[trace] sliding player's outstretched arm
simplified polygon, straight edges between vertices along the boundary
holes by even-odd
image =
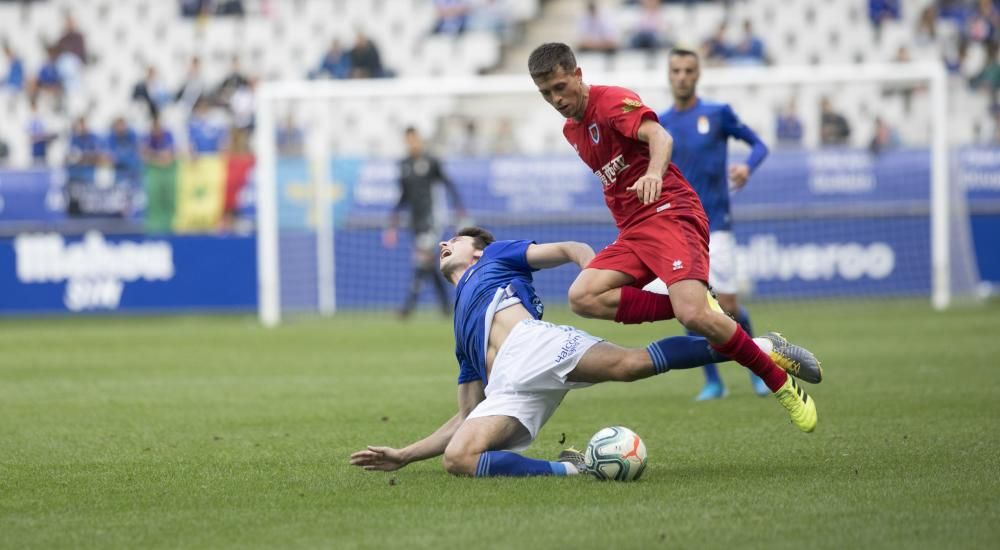
[[[537,269],[542,269],[556,267],[571,262],[577,264],[582,270],[592,260],[595,254],[592,248],[588,244],[572,241],[559,242],[540,244],[531,244],[526,251],[526,258],[530,266]]]
[[[478,403],[485,399],[482,380],[460,384],[458,388],[459,411],[434,432],[426,437],[400,449],[388,447],[369,446],[364,450],[353,453],[350,458],[350,464],[372,471],[390,471],[399,469],[411,463],[442,455],[445,449],[455,433]]]

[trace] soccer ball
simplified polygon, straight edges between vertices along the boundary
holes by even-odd
[[[603,428],[590,439],[585,452],[585,463],[588,469],[601,480],[630,481],[638,480],[647,465],[647,455],[645,445],[638,435],[629,429],[621,426]]]

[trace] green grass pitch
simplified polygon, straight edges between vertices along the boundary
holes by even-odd
[[[254,548],[258,547],[405,548],[987,548],[1000,539],[1000,303],[933,314],[924,301],[869,302],[757,304],[751,308],[757,330],[778,329],[814,350],[825,362],[826,381],[810,389],[821,415],[816,434],[799,433],[774,399],[753,397],[745,373],[736,366],[723,366],[731,397],[718,402],[693,403],[701,378],[699,371],[677,372],[633,384],[604,385],[571,393],[527,454],[552,458],[566,443],[580,446],[601,426],[624,424],[644,437],[651,462],[640,483],[603,483],[588,479],[462,479],[449,477],[436,459],[390,474],[364,472],[348,465],[348,454],[368,444],[402,445],[433,430],[455,411],[455,368],[449,322],[428,314],[404,324],[386,315],[345,314],[328,320],[297,320],[271,331],[259,328],[252,317],[115,318],[0,320],[0,548]],[[630,327],[579,320],[566,311],[551,311],[549,320],[573,324],[622,344],[637,346],[679,330],[675,322]]]

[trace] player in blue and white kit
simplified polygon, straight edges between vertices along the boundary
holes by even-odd
[[[730,191],[742,188],[767,155],[769,150],[752,129],[743,124],[728,104],[708,101],[698,97],[695,91],[700,72],[698,55],[691,50],[675,49],[670,53],[668,74],[675,105],[659,115],[660,124],[674,137],[673,161],[697,192],[709,220],[709,283],[717,296],[720,306],[738,322],[748,334],[753,335],[748,313],[738,302],[736,291],[736,244],[731,230]],[[727,394],[715,364],[704,366],[706,383],[696,400],[719,399]],[[727,147],[729,138],[736,138],[750,145],[752,150],[745,162],[729,168],[727,178]],[[751,373],[751,379],[755,393],[762,396],[771,393],[763,381]]]
[[[350,463],[368,470],[391,471],[416,461],[443,455],[443,466],[451,475],[480,476],[574,475],[585,470],[581,453],[569,449],[556,461],[531,459],[515,453],[528,447],[569,390],[607,381],[635,381],[671,370],[689,368],[724,359],[701,337],[679,336],[660,340],[645,348],[623,348],[568,326],[558,326],[542,321],[543,306],[533,287],[531,272],[572,262],[583,268],[595,255],[590,246],[575,242],[536,244],[530,241],[494,241],[493,236],[480,228],[465,228],[449,241],[440,243],[439,264],[444,277],[457,286],[454,325],[459,374],[458,412],[432,434],[401,449],[372,446],[352,454]],[[799,365],[792,373],[804,379],[816,378],[819,365],[811,353],[776,336],[753,340],[767,353],[780,354],[786,363]]]

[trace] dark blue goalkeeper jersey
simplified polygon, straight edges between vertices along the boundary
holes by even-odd
[[[480,259],[465,272],[457,285],[454,322],[456,348],[455,352],[459,365],[458,384],[481,380],[487,385],[486,364],[486,345],[492,319],[499,304],[505,300],[517,297],[528,312],[537,319],[542,319],[543,306],[534,289],[532,272],[538,271],[527,263],[526,252],[532,241],[517,240],[513,241],[496,241],[485,248]]]
[[[731,223],[727,160],[727,143],[730,136],[750,144],[752,150],[746,162],[752,173],[768,154],[768,148],[752,130],[741,122],[728,104],[708,101],[699,98],[692,108],[682,111],[670,108],[659,115],[659,122],[674,138],[672,160],[697,193],[707,214],[712,231],[731,229]]]

